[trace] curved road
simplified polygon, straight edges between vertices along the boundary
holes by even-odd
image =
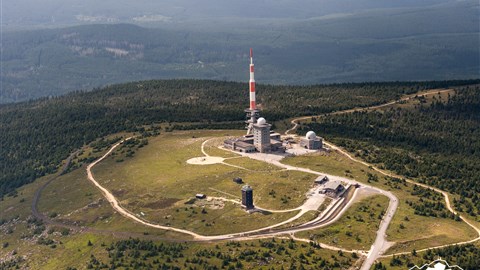
[[[373,191],[386,196],[389,198],[389,204],[385,214],[380,224],[375,241],[367,255],[367,258],[361,269],[364,270],[368,270],[377,258],[385,252],[391,245],[386,239],[386,231],[395,213],[398,206],[398,198],[392,193],[388,191],[362,183],[353,180],[315,171],[310,169],[292,166],[282,163],[277,160],[265,158],[264,156],[261,156],[244,153],[239,153],[242,155],[258,159],[289,170],[295,170],[318,175],[325,175],[331,180],[339,180],[354,185],[358,184]]]
[[[268,238],[318,228],[326,226],[337,220],[352,203],[353,199],[346,201],[342,208],[337,207],[336,211],[322,214],[323,220],[313,223],[308,226],[301,225],[285,229],[273,230],[274,228],[291,222],[302,215],[298,214],[293,218],[274,225],[246,232],[232,234],[212,236],[203,236],[190,231],[150,223],[136,216],[122,207],[113,195],[106,189],[96,182],[91,171],[93,167],[108,156],[117,147],[130,137],[112,146],[106,154],[87,166],[87,172],[89,180],[98,188],[102,191],[103,195],[117,212],[130,219],[150,227],[184,233],[193,237],[193,239],[181,239],[167,238],[159,236],[128,232],[129,231],[114,231],[81,226],[73,224],[67,224],[49,219],[38,210],[38,203],[42,192],[51,182],[55,180],[67,170],[71,159],[77,153],[73,153],[68,159],[60,173],[45,183],[36,190],[31,207],[33,215],[47,224],[77,231],[125,237],[133,237],[145,238],[153,240],[160,240],[178,242],[208,242],[228,240],[246,240]],[[365,253],[364,251],[354,250],[349,250],[330,246],[320,243],[322,247],[345,252],[350,252]],[[298,209],[287,209],[289,210],[279,210],[282,212],[293,211]],[[297,208],[304,213],[308,211],[302,211],[301,207]]]
[[[450,201],[448,193],[440,189],[425,184],[419,183],[413,180],[403,177],[399,175],[382,170],[375,166],[371,164],[355,158],[347,152],[339,147],[333,144],[328,142],[323,142],[333,149],[335,149],[353,161],[360,163],[364,165],[369,166],[374,170],[386,176],[397,178],[404,178],[408,183],[423,187],[429,189],[433,190],[443,195],[446,205],[447,209],[452,213],[456,215],[458,214],[452,207]],[[465,244],[474,242],[480,240],[480,229],[478,228],[465,218],[463,216],[459,215],[460,218],[477,232],[479,236],[476,238],[468,241],[460,242],[453,244],[444,245],[432,247],[425,249],[418,250],[417,252],[424,251],[428,249],[436,248],[440,248],[453,245]],[[405,253],[400,253],[389,255],[387,256],[406,254],[410,252],[403,252]]]
[[[312,221],[290,228],[273,231],[272,228],[288,223],[285,222],[264,228],[242,233],[214,236],[203,236],[190,231],[151,223],[140,218],[122,207],[113,195],[106,189],[101,186],[94,178],[91,169],[97,164],[107,157],[122,141],[113,146],[103,156],[87,166],[87,172],[88,178],[103,194],[115,210],[124,216],[144,225],[164,230],[168,230],[186,234],[193,237],[195,241],[241,240],[246,240],[260,238],[264,238],[286,234],[292,234],[299,231],[308,230],[329,225],[339,219],[342,214],[352,203],[353,199],[345,203],[345,205],[333,214],[329,216],[321,216]],[[398,206],[398,199],[390,192],[374,187],[363,184],[360,184],[364,187],[389,197],[390,201],[385,215],[380,224],[375,242],[368,254],[366,259],[361,269],[365,270],[369,269],[376,259],[382,255],[390,246],[385,237],[386,230]],[[37,210],[37,206],[40,195],[43,190],[47,185],[58,177],[58,175],[44,184],[36,192],[32,204],[32,211],[35,216],[47,221],[51,224],[66,227],[78,228],[92,232],[122,235],[132,235],[132,233],[126,232],[114,232],[106,230],[99,230],[91,228],[85,228],[72,225],[67,225],[49,220]],[[367,108],[358,108],[331,113],[334,114],[341,114],[364,110],[372,110],[393,105],[403,100],[408,100],[416,95],[423,96],[434,93],[451,91],[451,88],[446,90],[431,90],[423,94],[415,94],[407,96],[399,100],[380,105]],[[272,160],[268,160],[263,160],[288,170],[296,170],[319,175],[326,175],[334,179],[339,177],[317,172],[312,170],[288,165]],[[381,170],[370,164],[360,160],[356,159],[340,148],[330,143],[326,142],[324,143],[337,150],[352,160],[371,167],[384,175],[395,177],[399,176]],[[448,208],[453,213],[457,213],[452,209],[447,193],[441,190],[407,179],[408,182],[432,189],[443,194]],[[294,126],[284,133],[288,134],[296,129],[299,121],[309,119],[316,116],[294,118],[291,122]],[[479,237],[475,239],[457,244],[468,243],[476,241],[480,239],[480,230],[461,216],[464,221],[479,233]],[[346,250],[321,244],[325,248],[350,252],[357,252],[365,254],[365,251],[356,251]],[[73,154],[72,154],[67,161],[60,174],[66,170]],[[357,184],[356,181],[340,178],[344,181],[347,180],[352,184]],[[164,240],[175,240],[152,236],[153,238]],[[202,145],[202,152],[208,157],[208,155],[203,149],[206,140]],[[308,241],[305,239],[299,239],[297,240]],[[392,255],[382,256],[385,257]]]
[[[92,168],[111,154],[112,151],[125,141],[130,139],[133,137],[130,137],[115,144],[101,157],[87,166],[87,177],[102,193],[106,199],[116,211],[125,217],[146,226],[164,230],[174,231],[192,236],[194,240],[201,241],[228,240],[244,240],[262,237],[262,238],[276,236],[281,234],[298,232],[323,227],[337,220],[351,203],[351,201],[345,204],[341,210],[332,212],[323,217],[324,219],[290,228],[276,231],[271,229],[288,223],[298,218],[308,211],[303,209],[294,217],[288,220],[266,227],[245,232],[211,236],[201,235],[191,231],[183,229],[155,224],[141,218],[122,207],[114,195],[96,181],[92,172]],[[326,175],[309,169],[295,167],[283,164],[278,162],[272,162],[272,164],[291,170],[297,170],[319,175]],[[372,187],[368,187],[383,194],[388,192]],[[357,182],[342,178],[342,180],[347,181],[353,184],[357,184]],[[333,178],[337,177],[328,175],[329,177]],[[389,195],[394,197],[393,193]]]
[[[141,224],[158,229],[173,231],[189,235],[193,237],[195,241],[208,241],[223,240],[227,239],[232,240],[241,240],[270,237],[288,233],[292,234],[296,232],[314,229],[326,226],[336,221],[347,208],[351,205],[352,201],[346,202],[343,208],[338,211],[332,212],[336,215],[322,216],[309,223],[287,229],[273,231],[272,228],[286,224],[301,216],[303,213],[297,215],[293,218],[275,225],[259,229],[241,233],[215,236],[204,236],[187,230],[154,224],[142,219],[124,208],[121,205],[112,193],[98,183],[95,179],[92,172],[92,168],[111,154],[113,150],[125,141],[131,139],[132,136],[113,145],[104,155],[87,166],[87,178],[101,191],[103,195],[115,210],[122,215]],[[36,192],[34,200],[32,203],[32,211],[34,215],[44,220],[49,220],[38,211],[37,206],[40,195],[43,190],[49,183],[57,178],[57,176],[46,183]],[[283,164],[277,161],[271,161],[270,163],[288,170],[296,170],[318,175],[327,175],[312,170]],[[382,193],[390,197],[391,201],[396,201],[394,195],[385,191],[372,187],[368,187],[377,192]],[[79,229],[73,225],[67,225],[51,221],[48,223],[75,229]],[[109,231],[92,229],[80,228],[91,232],[114,233]],[[390,203],[389,207],[389,211],[395,212],[396,206],[395,204]],[[357,182],[342,178],[342,181],[347,181],[353,184],[357,184]],[[206,157],[208,154],[203,150],[206,140],[202,145],[202,151]],[[339,177],[328,175],[331,179]],[[68,167],[69,160],[64,168]],[[338,249],[349,252],[353,252],[348,250]],[[353,251],[363,253],[362,251]],[[389,223],[388,219],[385,224]],[[229,166],[232,164],[224,164]]]
[[[411,252],[404,252],[387,255],[382,255],[388,248],[388,242],[384,241],[381,241],[381,234],[385,235],[388,224],[393,217],[393,214],[388,216],[388,223],[382,220],[381,227],[377,233],[377,239],[369,252],[366,260],[362,266],[361,270],[368,270],[373,264],[378,257],[390,257],[404,254],[408,254]],[[443,195],[444,197],[447,208],[450,212],[456,215],[458,214],[451,206],[448,193],[440,189],[408,179],[404,177],[382,170],[371,164],[355,158],[346,151],[332,143],[324,141],[325,144],[331,148],[336,150],[351,160],[370,167],[376,171],[386,176],[400,178],[405,178],[407,182],[431,189]],[[350,113],[361,111],[368,111],[390,106],[398,103],[402,101],[406,101],[410,100],[416,96],[425,96],[440,93],[453,91],[453,89],[433,89],[421,94],[412,94],[404,97],[398,100],[379,105],[366,108],[356,108],[332,113],[329,115],[334,115]],[[448,246],[472,243],[480,240],[480,229],[461,215],[460,216],[461,219],[478,233],[478,237],[471,240],[427,248],[416,251],[421,252],[430,249],[447,247]],[[300,121],[310,119],[314,117],[319,117],[327,115],[325,114],[322,115],[294,118],[290,123],[294,126],[284,133],[288,134],[297,129]],[[394,202],[398,205],[398,201]]]

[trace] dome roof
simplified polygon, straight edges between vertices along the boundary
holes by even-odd
[[[261,125],[265,125],[266,123],[266,122],[265,118],[261,117],[257,120],[257,124]]]
[[[308,133],[307,131],[306,138],[310,140],[317,138],[316,137],[316,135],[314,131],[309,131]]]

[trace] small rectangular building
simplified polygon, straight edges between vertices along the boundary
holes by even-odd
[[[271,139],[270,141],[271,151],[277,152],[284,153],[286,148],[284,147],[282,142],[280,141]]]
[[[280,141],[281,139],[281,134],[273,131],[271,131],[270,135],[270,139],[273,140],[275,140]]]
[[[323,193],[330,197],[335,198],[344,190],[344,186],[342,185],[340,181],[330,181],[326,182],[322,192]]]
[[[255,152],[255,148],[254,145],[250,144],[246,142],[240,141],[239,141],[235,143],[235,150],[242,152],[247,153]]]
[[[255,147],[254,145],[244,141],[236,139],[228,139],[224,141],[224,147],[228,149],[232,149],[232,150],[246,153],[250,153],[255,151]]]
[[[233,139],[226,139],[228,140],[224,140],[224,147],[228,149],[234,150],[235,146],[235,140]]]
[[[327,182],[329,180],[327,176],[321,176],[317,177],[314,181],[315,184],[323,184]]]

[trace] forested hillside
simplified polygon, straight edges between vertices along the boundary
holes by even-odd
[[[298,85],[328,83],[377,81],[413,81],[479,78],[479,32],[478,1],[446,1],[442,0],[416,1],[377,1],[363,0],[341,5],[338,1],[326,1],[340,7],[336,15],[321,17],[314,14],[326,12],[323,7],[328,3],[308,1],[307,5],[322,6],[322,8],[307,10],[304,19],[284,19],[260,17],[261,19],[243,18],[255,14],[250,12],[241,12],[242,16],[199,20],[186,23],[161,23],[155,27],[142,27],[131,24],[99,24],[36,30],[3,32],[0,103],[16,102],[46,96],[56,96],[79,89],[90,89],[114,83],[154,79],[190,78],[241,81],[248,81],[248,49],[253,46],[255,57],[257,82],[268,84],[294,84]],[[374,9],[375,5],[396,7],[404,5],[417,7],[380,10]],[[373,10],[345,14],[346,10],[356,7],[361,9],[368,6]],[[266,1],[276,7],[283,5],[300,5],[291,1],[272,4],[275,1]],[[232,11],[238,13],[230,4],[215,7],[216,13],[223,6]],[[95,16],[79,16],[84,19],[90,19],[98,23]],[[104,3],[95,3],[95,9],[108,6]],[[11,4],[16,10],[23,11],[17,2]],[[10,23],[24,19],[15,16]],[[109,15],[96,14],[105,20]],[[256,2],[255,7],[269,4]],[[439,6],[433,2],[447,2]],[[369,2],[364,7],[359,2]],[[271,8],[268,13],[279,11]]]
[[[316,131],[327,139],[342,146],[371,163],[376,163],[401,175],[416,178],[421,182],[460,195],[459,204],[455,204],[458,210],[464,211],[473,216],[480,215],[480,86],[461,87],[453,95],[443,99],[439,96],[434,96],[433,102],[429,105],[418,105],[414,108],[396,108],[385,111],[367,112],[358,112],[350,114],[332,115],[320,119],[316,122],[303,126],[301,132],[311,129]]]
[[[248,103],[247,85],[241,83],[195,80],[166,80],[162,81],[145,81],[111,86],[90,92],[79,92],[60,97],[0,106],[0,140],[3,144],[0,148],[0,195],[2,196],[46,173],[51,173],[57,169],[61,160],[65,159],[73,150],[102,136],[122,131],[135,131],[143,125],[157,123],[176,122],[194,126],[190,128],[243,128],[244,110]],[[473,83],[473,81],[449,81],[451,82],[345,84],[308,86],[303,87],[258,85],[258,104],[264,110],[263,115],[270,121],[296,116],[317,114],[359,106],[370,106],[398,98],[403,94],[415,92],[422,89]],[[173,125],[166,128],[172,130]]]

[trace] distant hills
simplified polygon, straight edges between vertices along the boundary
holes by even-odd
[[[261,18],[261,11],[252,16],[237,17],[226,11],[231,17],[215,16],[207,20],[196,15],[189,21],[186,17],[178,16],[167,24],[160,15],[137,13],[135,22],[149,27],[128,24],[92,24],[63,28],[3,32],[3,46],[0,103],[14,102],[46,96],[55,96],[79,89],[88,89],[114,83],[149,79],[194,78],[234,81],[246,81],[248,77],[248,48],[254,47],[257,82],[269,84],[291,84],[296,85],[322,83],[380,81],[437,80],[479,78],[479,3],[475,1],[432,1],[419,4],[408,3],[399,7],[389,1],[380,9],[342,8],[325,4],[332,9],[328,12],[305,12],[307,6],[320,7],[309,0],[304,9],[284,18]],[[337,10],[351,10],[346,13],[332,13]],[[108,21],[89,20],[94,23]],[[282,10],[275,13],[282,17]]]
[[[457,0],[384,0],[380,1],[376,0],[260,0],[227,1],[223,0],[204,0],[200,3],[196,0],[170,0],[154,1],[138,0],[133,2],[128,0],[105,0],[101,1],[89,0],[52,0],[39,2],[35,0],[4,1],[3,22],[7,28],[24,28],[55,27],[85,23],[154,23],[163,24],[167,23],[176,24],[203,24],[200,22],[225,20],[232,21],[258,19],[303,19],[341,13],[348,14],[375,9],[404,8],[416,8],[453,3]]]

